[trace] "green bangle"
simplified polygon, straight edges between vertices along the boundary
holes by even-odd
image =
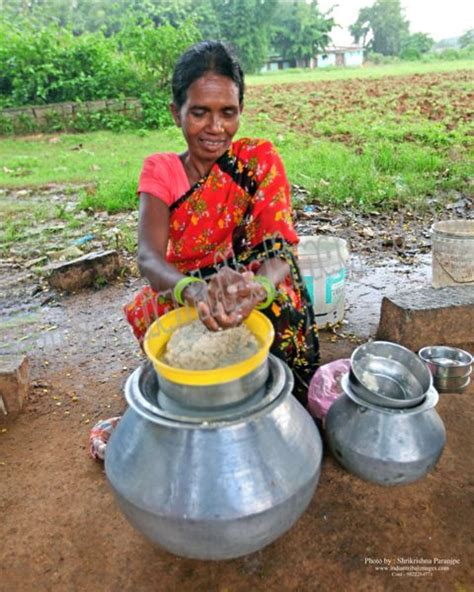
[[[173,294],[175,299],[180,305],[184,305],[185,303],[182,297],[183,291],[188,285],[192,283],[198,282],[207,283],[203,280],[192,276],[185,276],[178,281],[174,287]]]
[[[257,275],[253,279],[257,282],[263,286],[267,293],[267,297],[266,300],[258,304],[255,308],[259,310],[267,308],[275,299],[277,295],[277,291],[273,283],[266,276]]]

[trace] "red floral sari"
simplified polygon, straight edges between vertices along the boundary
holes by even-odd
[[[217,160],[206,177],[202,179],[170,206],[170,224],[167,260],[185,274],[208,278],[224,264],[238,270],[249,269],[256,272],[264,260],[273,257],[280,257],[288,262],[292,273],[278,287],[278,296],[269,308],[262,311],[274,324],[276,336],[271,352],[287,362],[295,376],[298,389],[304,399],[307,386],[318,365],[319,353],[317,330],[311,305],[295,259],[295,249],[298,239],[292,224],[290,190],[282,162],[272,144],[266,140],[244,138],[232,143],[228,151]],[[175,306],[171,292],[157,293],[148,285],[123,309],[136,337],[141,342],[150,323]]]

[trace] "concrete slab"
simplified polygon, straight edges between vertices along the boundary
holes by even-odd
[[[429,287],[416,290],[402,291],[390,298],[384,297],[382,304],[380,322],[376,335],[376,339],[391,341],[398,343],[416,351],[425,346],[434,345],[450,345],[471,351],[474,347],[474,286],[472,287],[453,287],[435,288]]]
[[[21,355],[2,354],[0,357],[0,425],[14,420],[20,413],[27,395],[29,386],[29,370],[28,357]]]
[[[97,253],[90,253],[72,261],[53,266],[48,279],[49,284],[56,289],[69,292],[74,292],[83,288],[91,286],[99,280],[103,281],[111,279],[117,276],[120,270],[120,260],[118,252],[113,250]]]

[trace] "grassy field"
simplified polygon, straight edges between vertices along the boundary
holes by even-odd
[[[474,65],[473,60],[411,62],[403,62],[387,65],[368,65],[361,67],[344,68],[336,67],[329,67],[311,70],[301,69],[290,69],[249,76],[245,79],[248,85],[259,85],[304,82],[315,82],[324,81],[381,78],[387,76],[403,76],[431,72],[451,72],[462,69],[472,69]]]
[[[275,142],[283,158],[291,182],[309,189],[310,198],[342,205],[389,208],[398,202],[422,203],[429,196],[449,196],[457,192],[466,192],[472,171],[469,158],[472,139],[469,123],[474,86],[472,65],[464,62],[443,62],[379,66],[370,68],[271,74],[249,79],[241,135],[263,136]],[[98,191],[83,197],[82,207],[105,208],[110,212],[136,208],[134,192],[143,157],[155,151],[181,151],[185,146],[178,129],[169,129],[158,132],[142,130],[117,134],[109,132],[4,138],[0,143],[0,187],[27,186],[51,183],[95,182]]]

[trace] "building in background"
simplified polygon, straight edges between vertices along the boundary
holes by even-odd
[[[285,69],[298,67],[296,65],[296,60],[288,60],[281,57],[282,56],[274,55],[269,57],[261,69],[261,73],[263,73]]]
[[[317,55],[316,58],[316,67],[321,68],[331,66],[339,66],[354,67],[363,65],[364,51],[362,47],[356,46],[339,46],[327,48],[325,52]]]
[[[270,56],[262,68],[260,73],[282,70],[290,68],[317,68],[332,66],[338,66],[355,67],[363,65],[364,53],[364,48],[357,46],[340,46],[327,48],[325,52],[307,60],[286,59],[276,55]]]

